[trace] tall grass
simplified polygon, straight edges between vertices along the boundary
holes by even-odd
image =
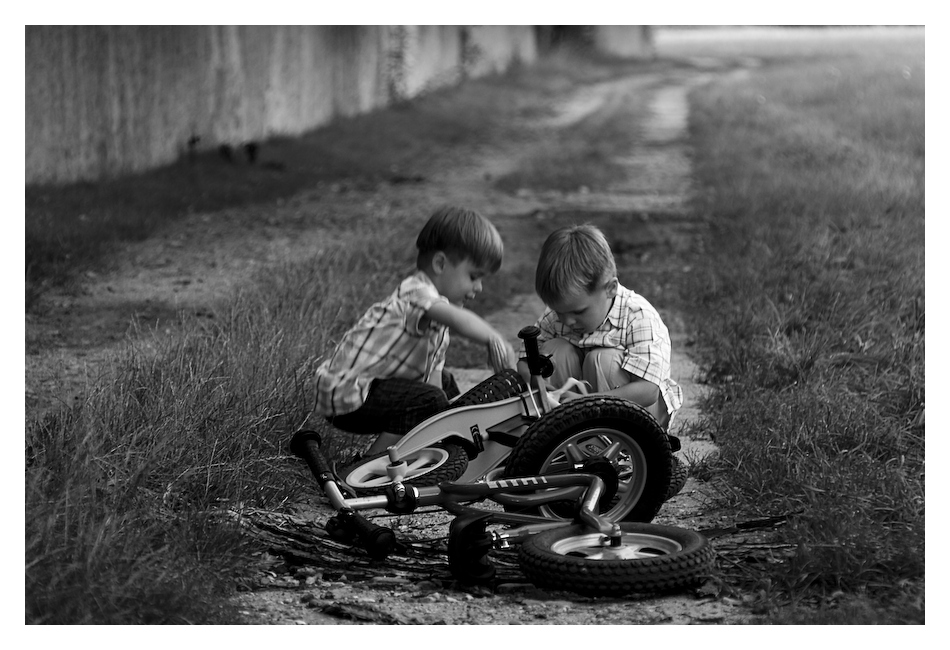
[[[230,620],[219,599],[239,582],[247,556],[233,513],[246,506],[275,507],[293,496],[301,485],[299,465],[286,451],[287,436],[298,427],[312,425],[313,393],[309,381],[322,353],[362,307],[375,286],[388,292],[392,276],[405,269],[406,224],[367,223],[359,239],[346,246],[330,246],[319,256],[262,276],[208,321],[190,321],[181,337],[136,339],[81,404],[36,424],[28,433],[26,484],[26,618],[31,623],[198,623]]]
[[[759,50],[750,42],[746,54],[769,52],[764,65],[747,76],[705,86],[694,94],[690,134],[695,147],[695,168],[703,189],[694,209],[710,218],[712,241],[708,257],[697,261],[702,272],[691,274],[695,308],[693,316],[710,382],[717,386],[705,406],[709,432],[721,446],[719,467],[737,489],[735,505],[760,513],[793,515],[779,536],[797,548],[790,560],[752,573],[771,587],[774,599],[797,599],[844,590],[896,605],[899,617],[923,620],[924,534],[924,87],[923,30],[858,41],[809,33],[798,52]],[[882,621],[880,611],[862,622]],[[741,51],[741,36],[728,47]]]

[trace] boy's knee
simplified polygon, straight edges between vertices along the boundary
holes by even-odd
[[[599,368],[621,368],[624,352],[620,350],[612,348],[592,348],[588,351],[584,361],[584,366],[585,370]]]
[[[553,338],[543,342],[540,349],[542,354],[554,356],[561,355],[566,355],[579,356],[580,350],[563,338]]]
[[[554,374],[550,380],[560,385],[570,377],[580,378],[583,358],[582,351],[563,338],[555,338],[545,341],[541,346],[541,354],[550,357],[554,367]]]
[[[622,367],[623,351],[611,348],[593,348],[588,351],[583,364],[583,377],[591,386],[595,392],[606,392],[627,384],[631,381],[631,377]]]

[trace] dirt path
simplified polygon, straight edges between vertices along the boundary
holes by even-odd
[[[126,245],[116,259],[114,271],[102,276],[89,275],[81,294],[51,293],[42,298],[36,311],[27,315],[26,402],[28,418],[81,397],[85,383],[102,371],[111,354],[123,346],[130,318],[145,327],[158,325],[152,336],[172,331],[178,311],[199,313],[247,279],[255,267],[309,253],[326,233],[308,215],[330,209],[341,215],[360,213],[370,206],[418,205],[421,190],[428,204],[451,202],[477,206],[486,215],[525,215],[561,212],[595,215],[618,210],[650,214],[653,235],[674,248],[694,246],[703,225],[688,217],[685,204],[691,189],[689,159],[685,144],[688,88],[705,79],[696,73],[626,77],[591,85],[574,92],[562,92],[543,128],[568,130],[583,120],[610,120],[629,102],[644,102],[648,108],[631,128],[639,131],[643,144],[617,160],[630,172],[606,191],[500,193],[489,182],[518,163],[519,152],[498,142],[462,157],[467,164],[444,167],[426,181],[424,190],[414,185],[392,185],[370,191],[319,188],[263,210],[239,208],[213,214],[193,214],[145,242]],[[273,624],[484,623],[572,624],[735,623],[751,620],[751,610],[740,600],[721,597],[709,590],[656,598],[590,599],[538,591],[515,574],[493,594],[456,591],[437,580],[413,581],[376,571],[371,579],[358,582],[348,576],[345,559],[338,572],[289,565],[283,560],[266,554],[260,558],[260,585],[236,599],[248,622]],[[683,438],[683,457],[696,460],[715,450],[710,441],[684,436],[684,426],[702,415],[694,408],[699,389],[695,366],[686,352],[688,335],[678,314],[665,314],[674,342],[673,375],[686,391],[687,406],[679,413],[673,429]],[[656,521],[696,529],[728,528],[731,514],[712,511],[701,487],[691,477],[681,494],[665,505]],[[496,326],[512,335],[535,319],[542,305],[534,295],[512,296],[506,308],[488,316]],[[447,520],[435,515],[396,524],[397,532],[419,540],[444,537]],[[270,515],[277,525],[306,528],[332,514],[318,498],[292,515]],[[485,370],[454,369],[465,389],[485,377]]]

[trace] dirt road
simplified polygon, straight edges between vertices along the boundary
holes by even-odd
[[[594,222],[602,215],[637,215],[653,242],[661,242],[682,273],[689,273],[687,258],[702,244],[703,222],[689,214],[686,203],[692,190],[686,137],[688,88],[707,79],[702,71],[671,71],[607,79],[580,87],[551,86],[544,97],[547,118],[526,120],[523,128],[537,135],[537,146],[568,134],[583,122],[625,119],[638,134],[639,145],[616,159],[629,173],[605,190],[499,192],[491,183],[525,159],[526,150],[504,142],[485,142],[475,150],[455,153],[452,165],[435,166],[422,184],[393,184],[370,189],[319,187],[268,208],[236,208],[212,214],[192,214],[146,241],[125,245],[117,254],[111,272],[88,276],[80,293],[50,292],[27,317],[26,402],[28,418],[81,397],[86,382],[105,371],[111,354],[125,344],[130,317],[144,326],[157,325],[154,336],[173,331],[177,312],[199,313],[244,281],[259,266],[308,254],[320,242],[321,226],[307,215],[330,209],[341,215],[398,205],[430,205],[447,202],[473,206],[499,222],[566,214]],[[395,521],[396,532],[430,550],[433,560],[406,558],[401,572],[365,564],[356,553],[329,547],[317,528],[332,513],[316,495],[309,503],[301,504],[291,513],[254,513],[249,530],[274,544],[274,553],[258,556],[260,581],[235,599],[247,622],[273,624],[588,624],[737,623],[752,620],[751,600],[723,593],[713,585],[677,596],[594,599],[536,590],[511,566],[495,593],[463,591],[451,586],[439,547],[447,520],[437,515]],[[715,450],[710,441],[683,434],[685,426],[702,415],[694,408],[700,391],[684,325],[676,313],[663,313],[674,339],[673,377],[684,386],[687,402],[673,426],[684,442],[683,457],[695,460]],[[681,494],[665,505],[656,522],[697,529],[729,529],[733,514],[713,510],[701,485],[691,478]],[[487,316],[500,329],[513,335],[536,318],[541,306],[534,295],[514,295],[505,308]],[[294,563],[276,553],[289,548],[280,530],[314,540],[310,564],[302,550]],[[486,370],[455,368],[464,388],[484,378]],[[425,581],[412,577],[421,567],[433,577]],[[737,539],[719,535],[719,543],[735,544]]]

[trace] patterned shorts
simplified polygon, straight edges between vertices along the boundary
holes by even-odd
[[[452,374],[443,370],[442,375],[443,389],[421,381],[396,378],[374,380],[366,400],[360,408],[353,412],[344,415],[327,418],[330,424],[342,430],[357,434],[378,434],[384,432],[404,435],[422,421],[448,408],[450,399],[459,394],[459,389]]]

